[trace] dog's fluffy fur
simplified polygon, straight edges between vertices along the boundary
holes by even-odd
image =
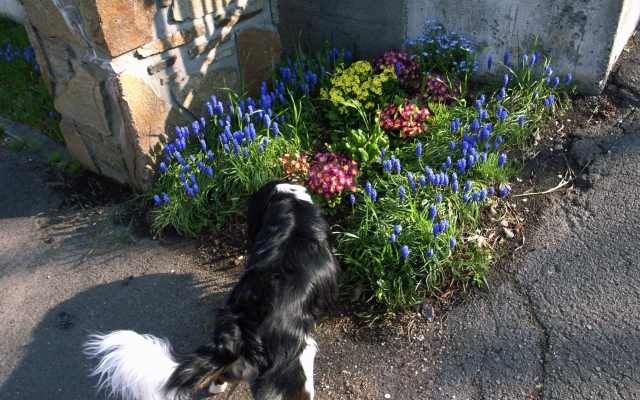
[[[225,304],[218,312],[212,342],[185,356],[175,353],[168,342],[150,335],[140,335],[131,331],[118,331],[103,335],[93,335],[85,348],[87,355],[102,359],[92,374],[100,376],[100,387],[110,388],[110,394],[129,400],[182,399],[207,387],[211,393],[220,393],[226,388],[227,382],[248,381],[254,399],[283,400],[313,399],[313,361],[318,347],[312,337],[315,319],[336,300],[339,266],[331,248],[329,226],[303,186],[284,181],[274,181],[264,186],[248,200],[248,234],[253,246],[246,270]]]

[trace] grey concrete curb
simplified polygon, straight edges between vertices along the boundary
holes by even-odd
[[[24,141],[30,146],[40,146],[40,150],[36,153],[44,157],[56,152],[68,157],[69,153],[65,146],[45,136],[38,131],[19,123],[15,122],[3,117],[0,117],[0,126],[5,134],[14,139]]]

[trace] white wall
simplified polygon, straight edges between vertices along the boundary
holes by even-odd
[[[22,24],[22,18],[23,6],[16,0],[0,0],[0,14],[4,14],[8,16],[15,21]]]

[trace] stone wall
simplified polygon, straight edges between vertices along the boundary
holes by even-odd
[[[62,116],[61,129],[71,154],[91,170],[121,182],[129,182],[140,190],[148,190],[153,184],[157,162],[164,142],[171,140],[176,125],[187,125],[195,119],[205,116],[205,104],[212,94],[225,99],[228,88],[238,91],[241,87],[241,78],[253,91],[263,79],[266,69],[279,60],[281,47],[276,27],[278,16],[275,0],[22,0],[24,7],[23,19],[39,62],[47,88],[55,99],[55,108]]]

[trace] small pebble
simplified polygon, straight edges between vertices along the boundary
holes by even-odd
[[[388,394],[386,394],[383,396],[387,399],[390,399],[391,397],[391,395],[387,393]]]

